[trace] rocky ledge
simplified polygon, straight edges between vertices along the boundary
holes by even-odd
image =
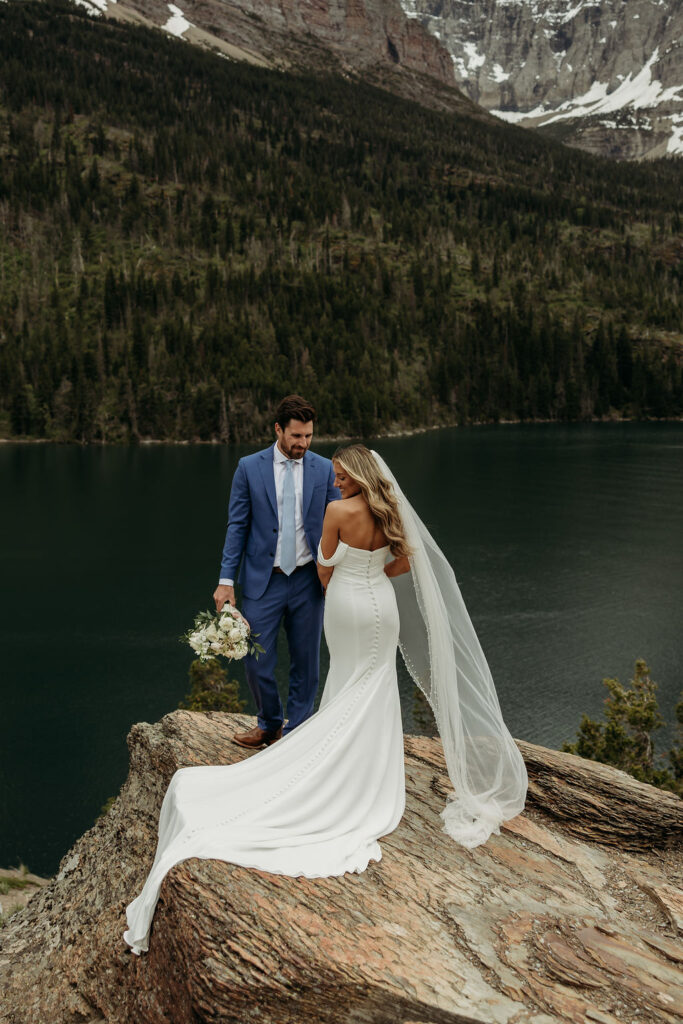
[[[528,809],[482,847],[468,852],[441,832],[439,814],[449,787],[439,740],[406,736],[407,811],[399,828],[382,842],[383,860],[361,876],[316,880],[284,878],[215,861],[188,860],[174,868],[165,879],[154,923],[150,953],[137,959],[123,945],[124,908],[140,889],[154,854],[158,810],[169,779],[179,766],[233,762],[250,755],[230,742],[233,733],[252,722],[244,716],[176,711],[155,724],[137,724],[129,734],[130,773],[114,806],[69,850],[58,873],[0,933],[0,1020],[5,1024],[216,1022],[291,1024],[460,1024],[471,1021],[546,1024],[559,1020],[615,1024],[639,1021],[674,1022],[683,1003],[683,952],[677,935],[683,930],[682,860],[683,802],[612,769],[520,741],[531,779]]]

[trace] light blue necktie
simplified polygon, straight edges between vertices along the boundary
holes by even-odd
[[[296,567],[295,505],[295,487],[291,460],[287,460],[285,464],[285,471],[283,487],[280,568],[286,575],[290,575]]]

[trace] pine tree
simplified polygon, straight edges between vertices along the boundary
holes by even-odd
[[[681,751],[681,733],[683,725],[683,696],[676,709],[679,725],[676,746],[669,752],[668,759],[673,769],[673,774],[656,760],[653,734],[665,724],[660,712],[656,693],[657,685],[651,678],[649,669],[644,660],[636,659],[633,679],[628,687],[624,687],[617,678],[606,678],[602,680],[609,694],[605,701],[605,723],[598,722],[583,714],[576,741],[563,744],[562,750],[617,767],[644,782],[683,793],[681,774],[683,763]]]

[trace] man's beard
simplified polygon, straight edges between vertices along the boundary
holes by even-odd
[[[295,451],[292,446],[287,446],[284,442],[281,446],[284,453],[288,458],[297,460],[303,458],[306,450],[305,448],[299,448]]]

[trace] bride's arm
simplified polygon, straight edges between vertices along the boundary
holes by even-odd
[[[385,565],[384,570],[385,574],[391,578],[404,574],[410,571],[411,568],[409,559],[406,555],[394,559]]]
[[[329,559],[335,554],[339,541],[340,508],[341,501],[333,501],[328,504],[325,512],[322,535],[320,543],[323,557]],[[324,591],[325,590],[333,573],[334,566],[325,566],[318,562],[317,567],[318,575]]]

